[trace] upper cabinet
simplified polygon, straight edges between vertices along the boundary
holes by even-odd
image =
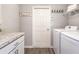
[[[67,9],[67,15],[72,16],[79,13],[79,5],[77,4],[72,4],[74,5],[69,5]]]

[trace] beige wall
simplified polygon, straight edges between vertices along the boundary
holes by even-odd
[[[76,26],[78,26],[78,30],[79,28],[79,14],[75,14],[77,15],[71,16],[69,18],[69,25]]]
[[[2,23],[2,5],[0,3],[0,24],[3,24]],[[1,25],[0,26],[1,28]]]
[[[29,17],[22,17],[21,15],[20,20],[20,31],[25,32],[25,39],[24,43],[25,41],[25,46],[31,46],[32,44],[32,17],[27,16]],[[20,12],[32,12],[32,6],[30,5],[20,5]]]
[[[19,9],[18,5],[14,4],[3,4],[2,7],[2,27],[3,31],[8,32],[14,32],[19,31]]]

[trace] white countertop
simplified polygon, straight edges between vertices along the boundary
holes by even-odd
[[[77,31],[72,31],[60,32],[63,34],[69,37],[71,37],[71,38],[76,40],[79,41],[79,30],[75,30]]]
[[[63,29],[53,29],[56,31],[61,32],[65,31],[65,29],[61,28]]]
[[[10,33],[6,33],[0,32],[0,48],[1,46],[1,45],[5,45],[11,42],[24,35],[24,33],[22,32],[18,32]]]
[[[59,28],[61,29],[54,29],[55,31],[62,32],[74,32],[79,31],[79,30],[66,30],[63,28]]]

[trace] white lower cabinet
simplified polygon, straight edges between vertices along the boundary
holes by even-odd
[[[18,47],[19,52],[17,53],[20,54],[24,54],[24,40]]]
[[[21,37],[17,39],[11,43],[7,45],[6,46],[1,48],[0,50],[0,54],[24,54],[24,36]]]
[[[61,36],[61,54],[79,54],[79,42],[77,41],[75,41],[75,39],[69,37],[63,34]]]
[[[24,54],[24,40],[21,44],[20,42],[20,45],[19,45],[11,52],[8,54]]]

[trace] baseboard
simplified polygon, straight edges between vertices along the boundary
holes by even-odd
[[[24,46],[24,48],[35,48],[32,46]]]
[[[37,47],[31,46],[24,46],[24,48],[35,48]],[[45,48],[53,48],[53,46],[49,46],[51,47],[44,47]],[[44,48],[42,47],[40,47],[40,48]],[[38,47],[38,48],[39,48],[39,47]]]

